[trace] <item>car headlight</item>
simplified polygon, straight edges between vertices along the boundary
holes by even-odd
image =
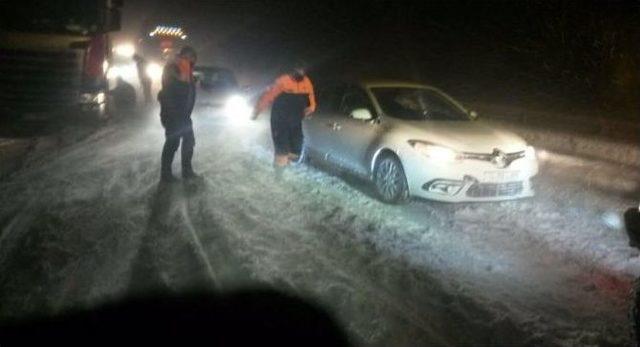
[[[425,156],[437,161],[446,162],[451,162],[462,159],[462,156],[457,152],[449,148],[433,144],[428,142],[416,140],[410,140],[409,143],[414,149]]]
[[[149,78],[153,81],[155,81],[160,80],[162,76],[163,70],[162,66],[159,65],[161,64],[153,63],[149,63],[146,68],[146,73]]]
[[[224,113],[228,116],[238,120],[245,119],[249,119],[253,110],[253,109],[246,99],[240,95],[231,95],[227,100],[224,107]]]
[[[525,150],[525,158],[529,158],[534,159],[536,158],[536,152],[534,147],[532,146],[527,146]]]

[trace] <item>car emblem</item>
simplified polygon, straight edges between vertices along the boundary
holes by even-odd
[[[496,148],[495,150],[494,148],[491,158],[491,163],[492,163],[499,168],[505,168],[511,163],[508,159],[506,154],[500,150]]]

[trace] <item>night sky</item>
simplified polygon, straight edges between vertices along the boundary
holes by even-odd
[[[356,2],[332,1],[273,1],[184,1],[168,3],[160,1],[128,1],[125,10],[125,35],[135,35],[145,23],[150,25],[156,22],[173,23],[185,26],[191,34],[191,43],[199,50],[202,63],[230,66],[244,79],[257,83],[263,83],[279,72],[287,61],[302,58],[308,61],[316,75],[365,75],[369,77],[403,78],[430,82],[449,88],[459,96],[505,99],[521,102],[539,102],[543,100],[564,100],[605,109],[620,109],[620,114],[636,113],[639,82],[639,39],[640,8],[636,1],[378,1]]]

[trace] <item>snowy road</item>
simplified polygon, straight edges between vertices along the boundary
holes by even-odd
[[[312,166],[300,166],[289,171],[282,182],[273,178],[266,122],[244,123],[209,114],[197,114],[195,167],[206,179],[201,188],[180,185],[160,189],[157,184],[162,132],[156,118],[114,122],[75,144],[56,149],[51,158],[41,154],[0,184],[0,317],[7,318],[47,310],[58,311],[75,306],[87,306],[159,288],[181,291],[199,287],[226,290],[252,285],[268,285],[317,299],[337,316],[359,345],[387,346],[460,345],[627,345],[626,298],[632,276],[640,275],[640,253],[629,246],[618,216],[633,203],[640,175],[635,167],[542,151],[542,169],[536,181],[537,196],[533,199],[500,203],[451,205],[418,200],[401,207],[384,205],[372,198],[366,183]]]

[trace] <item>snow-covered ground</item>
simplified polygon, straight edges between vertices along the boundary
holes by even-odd
[[[571,346],[628,345],[626,308],[631,279],[640,274],[640,251],[630,248],[619,216],[634,203],[640,177],[637,168],[595,158],[541,151],[541,171],[536,181],[536,198],[500,203],[452,205],[418,200],[406,206],[388,206],[374,199],[366,183],[334,171],[310,166],[293,167],[280,182],[272,175],[271,149],[266,122],[233,121],[210,112],[196,114],[196,168],[204,177],[204,185],[158,187],[159,155],[164,135],[155,117],[115,122],[73,145],[57,149],[54,156],[35,153],[25,166],[0,184],[0,318],[22,316],[32,312],[59,311],[75,306],[88,306],[157,288],[181,291],[196,287],[224,290],[265,284],[318,300],[336,315],[358,344],[380,346],[463,345],[554,345]],[[540,133],[538,147],[561,140],[553,133]]]

